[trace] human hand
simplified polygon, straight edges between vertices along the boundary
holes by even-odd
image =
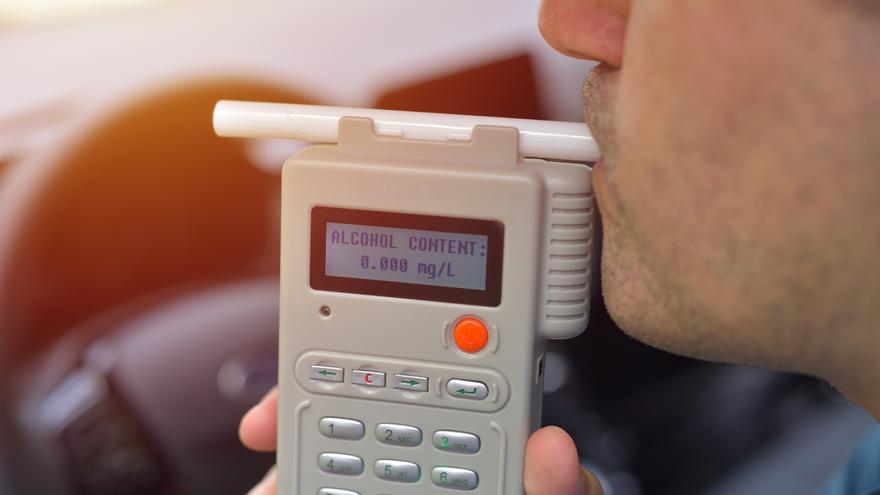
[[[533,433],[526,445],[524,483],[526,495],[602,495],[601,486],[595,477],[580,466],[575,445],[571,438],[561,429],[553,426],[543,428]],[[265,396],[262,401],[245,414],[240,424],[239,435],[244,445],[253,450],[263,452],[275,451],[277,444],[277,426],[278,392],[277,386]],[[277,476],[274,467],[260,483],[253,488],[248,495],[276,495]]]

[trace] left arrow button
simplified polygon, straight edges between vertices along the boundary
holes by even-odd
[[[310,368],[310,378],[313,380],[337,382],[344,382],[344,369],[337,367],[317,365],[312,365]]]

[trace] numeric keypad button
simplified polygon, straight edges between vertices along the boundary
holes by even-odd
[[[417,464],[409,462],[394,460],[377,460],[374,466],[374,474],[379,478],[385,480],[412,483],[418,481],[421,475],[420,468]]]
[[[323,453],[319,455],[318,462],[320,469],[328,473],[353,476],[361,474],[364,468],[363,460],[359,457],[352,455],[336,453]]]
[[[365,432],[365,428],[363,423],[359,421],[350,419],[333,417],[323,417],[319,423],[319,430],[325,437],[338,439],[353,440],[358,440],[364,437]]]
[[[479,484],[479,478],[476,472],[466,469],[451,467],[437,467],[432,470],[431,475],[432,482],[436,485],[441,487],[462,490],[474,490]]]
[[[468,454],[472,454],[476,453],[480,450],[481,444],[480,438],[474,434],[456,431],[444,430],[439,430],[434,433],[433,438],[433,444],[438,450]]]
[[[404,425],[388,423],[377,424],[375,432],[377,439],[384,443],[394,445],[412,447],[420,445],[422,441],[422,433],[420,429],[415,427]]]

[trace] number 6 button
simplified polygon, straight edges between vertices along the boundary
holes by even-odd
[[[479,479],[477,473],[471,470],[452,467],[437,467],[432,470],[431,477],[434,484],[446,488],[450,488],[462,490],[473,490],[479,485]]]

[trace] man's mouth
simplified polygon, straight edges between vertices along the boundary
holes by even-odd
[[[587,75],[583,88],[584,115],[587,124],[602,153],[601,157],[593,166],[592,179],[593,187],[597,202],[604,222],[613,222],[617,215],[609,181],[613,162],[617,154],[615,134],[615,116],[617,96],[617,88],[620,70],[601,63]]]

